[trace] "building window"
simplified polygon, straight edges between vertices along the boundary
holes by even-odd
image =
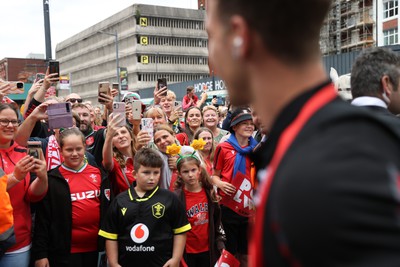
[[[398,15],[398,0],[388,0],[390,1],[385,1],[383,4],[383,11],[384,19]]]
[[[384,45],[388,45],[397,44],[398,42],[398,29],[396,28],[394,28],[389,30],[383,31],[384,39]]]

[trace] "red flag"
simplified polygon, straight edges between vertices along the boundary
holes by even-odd
[[[251,182],[251,179],[246,177],[243,173],[237,172],[236,176],[233,178],[231,183],[236,189],[235,193],[231,196],[225,196],[221,199],[220,204],[228,207],[237,213],[242,216],[249,217],[253,216],[255,213],[255,207],[253,199],[253,186]]]
[[[240,262],[230,253],[224,249],[223,250],[219,259],[215,265],[214,267],[238,267],[240,266]]]

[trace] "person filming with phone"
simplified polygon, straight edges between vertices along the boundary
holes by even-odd
[[[30,203],[40,201],[46,194],[48,187],[48,182],[46,164],[43,155],[40,151],[36,154],[37,157],[29,156],[26,149],[15,142],[15,135],[19,125],[17,110],[11,104],[0,104],[0,155],[1,159],[0,164],[1,171],[8,175],[7,188],[13,209],[14,229],[16,243],[6,251],[4,255],[0,258],[0,267],[18,266],[25,267],[29,266],[30,251],[31,243],[31,232],[32,224]],[[37,178],[31,181],[30,173],[35,174]]]

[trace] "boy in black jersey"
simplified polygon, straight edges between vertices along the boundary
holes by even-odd
[[[134,158],[134,175],[136,180],[128,190],[120,194],[113,200],[98,235],[106,237],[106,252],[111,267],[118,266],[130,266],[134,264],[138,266],[178,266],[184,250],[186,239],[186,232],[191,229],[182,204],[174,194],[158,187],[159,180],[163,161],[156,151],[149,148],[145,148],[137,152]]]

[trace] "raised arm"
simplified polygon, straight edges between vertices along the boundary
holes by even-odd
[[[114,116],[111,114],[110,116],[109,123],[107,128],[105,140],[103,148],[103,161],[102,163],[104,168],[109,171],[113,169],[114,165],[113,160],[113,138],[116,132],[120,127],[116,125],[118,125],[122,120],[123,122],[123,118],[118,114]]]
[[[34,129],[36,123],[41,120],[46,119],[47,119],[47,115],[46,113],[48,105],[47,103],[43,103],[34,109],[33,111],[24,121],[18,128],[18,129],[17,133],[15,137],[15,141],[20,145],[23,146],[27,146],[27,142],[29,139],[33,129]]]

